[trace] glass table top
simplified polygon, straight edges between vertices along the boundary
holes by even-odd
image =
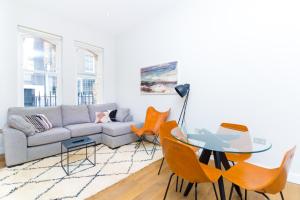
[[[234,153],[240,153],[238,154],[247,153],[257,153],[269,150],[272,146],[272,144],[263,138],[256,137],[252,137],[248,132],[244,132],[236,131],[228,129],[225,131],[221,131],[219,130],[216,134],[206,129],[197,129],[193,131],[182,129],[178,127],[172,130],[171,133],[174,138],[184,143],[197,147],[204,149],[221,152]]]

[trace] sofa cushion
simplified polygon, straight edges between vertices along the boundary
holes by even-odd
[[[65,127],[71,131],[71,137],[76,137],[80,136],[96,134],[97,133],[101,133],[102,131],[102,124],[90,123],[81,123],[83,124],[79,124],[69,125]]]
[[[107,135],[114,136],[118,136],[130,133],[132,132],[130,126],[131,125],[133,124],[139,127],[140,125],[141,127],[141,123],[139,123],[131,121],[132,122],[114,122],[103,124],[102,125],[103,129],[103,133]]]
[[[24,117],[23,117],[19,115],[11,115],[8,117],[8,121],[7,123],[9,127],[22,131],[27,136],[31,136],[35,134],[36,130],[34,126],[30,123],[25,120]]]
[[[116,110],[117,108],[117,104],[115,103],[108,103],[106,104],[98,104],[88,105],[89,114],[90,116],[91,122],[95,122],[95,113],[98,112],[103,112],[109,110]]]
[[[62,108],[62,114],[63,124],[64,126],[68,125],[84,123],[88,123],[91,122],[90,119],[87,106],[85,105],[76,106],[70,105],[63,105]]]
[[[53,128],[44,132],[38,133],[32,136],[29,136],[27,140],[28,144],[28,146],[36,146],[41,145],[58,142],[71,138],[71,135],[69,130],[65,128]]]
[[[123,122],[125,122],[126,117],[128,116],[130,111],[129,110],[128,108],[120,108],[117,110],[116,117],[116,121]]]
[[[48,118],[51,123],[52,123],[53,127],[62,127],[62,118],[61,107],[59,106],[57,107],[45,107],[31,108],[17,107],[9,108],[8,111],[8,118],[12,115],[19,115],[24,117],[27,115],[43,114],[44,115]]]

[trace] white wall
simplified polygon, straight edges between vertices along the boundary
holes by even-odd
[[[130,107],[138,120],[143,120],[147,106],[152,105],[162,110],[172,107],[172,113],[171,118],[177,119],[183,100],[179,96],[141,95],[139,90],[140,74],[140,67],[172,61],[179,61],[179,79],[181,83],[191,83],[191,94],[187,112],[187,122],[190,127],[204,127],[215,131],[221,122],[227,122],[242,123],[248,125],[252,134],[266,138],[273,143],[272,149],[264,153],[254,155],[252,161],[262,165],[274,167],[279,165],[284,152],[288,148],[293,145],[300,144],[299,124],[300,120],[300,56],[300,23],[299,2],[291,0],[282,1],[276,0],[261,0],[247,1],[231,0],[225,1],[219,0],[205,1],[187,0],[177,7],[146,23],[119,36],[116,42],[117,82],[117,102],[123,106]],[[300,182],[300,156],[299,145],[291,170],[290,181]]]
[[[2,127],[6,120],[6,114],[8,107],[15,106],[23,106],[21,105],[17,105],[17,66],[18,59],[17,56],[17,25],[22,25],[62,36],[63,40],[62,73],[63,85],[62,104],[76,104],[76,70],[75,53],[74,40],[85,42],[104,48],[104,102],[110,102],[115,101],[115,97],[116,93],[115,88],[115,69],[114,60],[115,56],[114,47],[114,38],[98,30],[94,30],[76,22],[60,18],[53,13],[33,7],[28,6],[25,1],[1,1],[0,12],[0,73],[0,92],[1,96],[0,111],[0,127]],[[0,153],[3,152],[0,145]],[[0,137],[0,144],[2,143]]]

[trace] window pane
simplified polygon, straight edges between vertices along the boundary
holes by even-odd
[[[42,73],[26,72],[24,74],[24,106],[54,106],[56,105],[57,85],[57,77],[53,75],[46,75]]]
[[[95,103],[95,79],[93,79],[79,78],[77,81],[78,100],[78,104],[91,104]]]
[[[50,71],[54,72],[56,70],[56,66],[55,57],[56,49],[55,45],[47,41],[40,38],[32,37],[27,37],[23,39],[23,68],[27,70],[34,71]]]
[[[95,67],[96,69],[96,62],[97,56],[89,51],[86,50],[81,48],[78,48],[77,50],[78,68],[78,73],[83,74],[95,74],[96,72]]]
[[[93,55],[87,55],[89,54],[85,55],[84,60],[84,71],[88,73],[95,73],[95,56]]]

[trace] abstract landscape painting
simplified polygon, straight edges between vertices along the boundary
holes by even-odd
[[[177,61],[173,62],[171,62],[153,66],[142,68],[141,69],[141,86],[140,84],[142,94],[175,94],[175,92],[174,88],[177,84]]]

